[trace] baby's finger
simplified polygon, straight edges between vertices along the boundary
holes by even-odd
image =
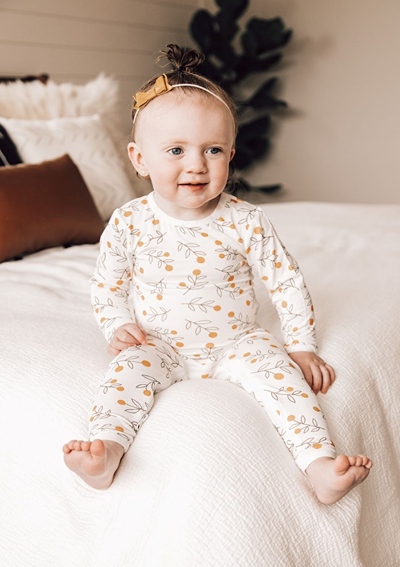
[[[139,326],[133,323],[131,324],[127,324],[117,329],[116,334],[117,337],[127,345],[125,346],[141,344],[146,344],[147,342],[146,336]]]
[[[311,369],[308,367],[304,367],[306,368],[302,368],[301,370],[308,384],[312,389],[313,386],[313,378]]]
[[[118,329],[114,338],[118,341],[123,345],[127,345],[136,344],[136,340],[134,334],[134,330],[129,330],[125,328],[126,329]]]
[[[321,378],[322,376],[321,392],[325,394],[328,390],[332,383],[333,382],[331,373],[327,365],[323,364],[320,366]]]
[[[323,380],[321,370],[319,364],[315,363],[316,362],[312,362],[310,363],[310,367],[312,374],[312,387],[313,391],[317,394],[321,389],[323,382]]]
[[[109,344],[107,348],[107,352],[111,355],[113,356],[117,356],[121,351],[121,349],[118,349],[114,347]]]
[[[145,333],[138,327],[137,326],[133,335],[136,340],[139,344],[143,345],[147,344],[147,338]]]
[[[330,374],[331,381],[331,385],[335,380],[336,376],[333,367],[328,364],[325,364],[325,365],[328,370]]]

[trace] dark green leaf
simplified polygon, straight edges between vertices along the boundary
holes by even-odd
[[[234,166],[239,169],[242,170],[249,166],[253,160],[253,155],[252,157],[251,151],[246,148],[242,148],[238,147],[237,146],[235,155],[233,161]]]
[[[234,19],[238,19],[244,12],[247,8],[250,0],[216,0],[216,4],[220,7],[222,12],[229,13],[232,15]]]
[[[223,12],[219,12],[216,16],[216,20],[218,24],[221,35],[226,41],[231,41],[236,34],[239,28],[234,19],[229,15],[224,14]]]
[[[266,193],[273,193],[278,191],[282,189],[282,185],[280,184],[270,184],[272,185],[258,186],[254,187],[255,190],[260,191]]]
[[[274,193],[282,189],[282,184],[276,184],[257,186],[253,186],[242,177],[235,177],[232,182],[228,189],[230,193],[234,195],[238,195],[242,196],[244,192],[245,194],[251,191],[255,192],[256,191],[264,193]]]
[[[221,70],[221,72],[229,73],[235,70],[238,61],[238,57],[235,52],[232,46],[228,43],[224,41],[219,41],[214,43],[214,56],[218,59],[223,63],[223,67]]]
[[[271,120],[269,116],[262,116],[251,121],[240,125],[240,126],[237,138],[237,144],[241,146],[241,145],[245,145],[251,140],[258,137],[266,135],[269,129],[271,124]]]
[[[259,158],[266,153],[270,146],[269,140],[266,138],[254,138],[245,144],[237,144],[236,148],[236,152],[233,161],[234,165],[239,169],[244,169],[248,167],[255,161]]]
[[[286,103],[275,98],[272,93],[278,81],[276,77],[272,77],[263,83],[259,89],[255,93],[251,98],[246,101],[246,105],[247,105],[255,109],[271,108],[275,108],[279,107],[286,106]]]
[[[252,35],[257,45],[257,53],[262,53],[270,50],[277,49],[285,45],[291,39],[291,30],[286,30],[283,22],[281,18],[274,18],[269,20],[257,18],[251,18],[247,25],[247,30],[250,35]]]
[[[264,57],[259,57],[253,64],[252,72],[263,72],[268,70],[275,66],[280,62],[282,58],[282,54],[278,52]]]
[[[253,34],[244,32],[242,35],[241,40],[242,47],[247,59],[250,60],[255,59],[258,53],[258,45],[257,38]]]
[[[190,23],[190,30],[193,37],[202,50],[206,52],[210,49],[212,42],[212,38],[214,30],[213,18],[208,11],[204,10],[198,10],[194,15]]]
[[[258,138],[249,142],[249,146],[248,146],[252,153],[253,159],[253,160],[257,160],[263,156],[267,151],[270,147],[270,141],[266,138]]]

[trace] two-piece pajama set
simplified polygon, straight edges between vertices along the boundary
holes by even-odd
[[[262,405],[303,472],[317,457],[335,457],[335,452],[320,405],[300,370],[287,353],[298,351],[316,351],[314,316],[311,298],[296,262],[285,249],[267,218],[260,208],[223,193],[214,212],[206,218],[188,221],[172,218],[158,208],[152,193],[146,197],[137,198],[114,212],[101,238],[100,253],[92,282],[92,303],[97,321],[108,342],[120,325],[134,322],[147,334],[147,344],[129,347],[113,359],[97,393],[90,419],[90,439],[116,440],[127,450],[152,407],[155,394],[178,381],[190,379],[219,379],[238,384]],[[271,300],[279,314],[284,345],[257,323],[258,304],[254,289],[254,277],[259,277],[265,288],[265,301]]]

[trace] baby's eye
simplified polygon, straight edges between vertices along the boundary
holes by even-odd
[[[207,150],[207,153],[213,154],[217,154],[221,152],[221,149],[216,147],[212,147]]]
[[[174,147],[176,148],[172,148],[168,151],[173,155],[180,155],[182,153],[182,149],[178,147]]]

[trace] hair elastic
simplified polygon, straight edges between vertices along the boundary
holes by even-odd
[[[169,84],[167,77],[164,75],[159,76],[152,87],[147,92],[138,91],[134,97],[135,101],[134,109],[136,110],[133,120],[134,125],[137,117],[140,110],[156,97],[166,93],[175,88],[182,87],[191,87],[200,89],[210,94],[224,104],[231,114],[233,114],[227,103],[219,96],[210,90],[200,85],[188,83],[183,83],[172,85]]]

